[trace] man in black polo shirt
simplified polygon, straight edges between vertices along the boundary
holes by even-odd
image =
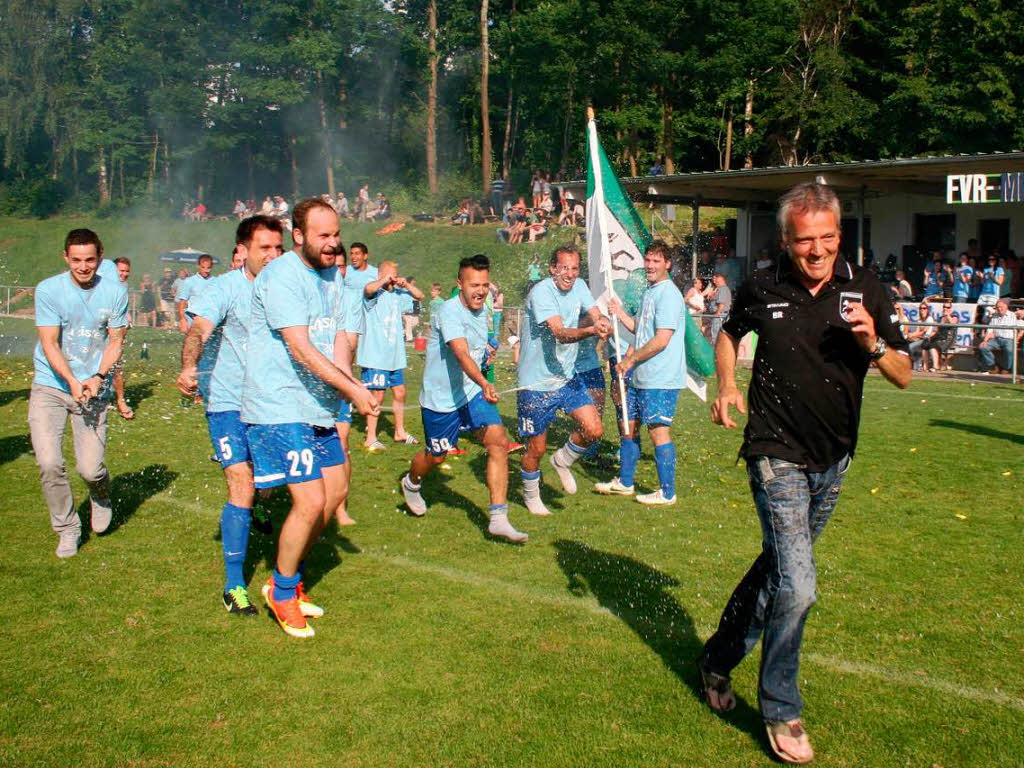
[[[758,272],[741,287],[716,345],[718,396],[711,408],[713,422],[729,428],[737,426],[728,413],[731,405],[747,413],[734,376],[739,342],[749,330],[759,334],[749,395],[750,412],[742,449],[763,534],[763,551],[737,587],[699,661],[703,690],[712,709],[722,712],[736,705],[729,675],[762,636],[759,704],[773,751],[785,762],[806,763],[814,756],[800,717],[803,704],[797,682],[800,647],[805,620],[817,596],[813,544],[832,514],[856,445],[864,377],[872,360],[885,378],[902,389],[910,385],[911,369],[908,346],[896,326],[889,297],[870,271],[851,265],[840,256],[840,203],[828,186],[808,182],[793,188],[779,200],[778,222],[789,256],[775,269]]]

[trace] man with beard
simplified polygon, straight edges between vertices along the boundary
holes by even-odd
[[[241,399],[244,383],[254,281],[263,268],[282,254],[282,228],[279,221],[258,214],[244,220],[237,226],[235,254],[242,256],[242,266],[210,281],[203,292],[189,303],[188,310],[192,323],[182,348],[182,369],[177,382],[180,391],[191,398],[200,390],[204,400],[209,433],[215,456],[222,466],[227,487],[228,498],[222,509],[220,522],[225,578],[222,600],[226,611],[240,615],[254,615],[258,612],[249,599],[243,574],[254,498],[253,474],[246,428],[240,417]]]
[[[460,293],[445,302],[431,317],[431,328],[420,398],[424,431],[425,449],[413,458],[409,472],[402,478],[401,486],[409,511],[416,516],[423,516],[428,509],[420,492],[423,477],[444,461],[449,451],[457,448],[460,431],[475,431],[488,451],[486,477],[490,498],[488,534],[516,543],[526,542],[528,536],[514,528],[508,520],[507,490],[508,480],[508,439],[495,403],[499,398],[494,386],[481,371],[481,364],[489,355],[489,313],[485,305],[489,287],[489,261],[485,255],[479,254],[460,260],[457,283]]]
[[[337,213],[325,202],[317,198],[301,201],[292,212],[294,249],[269,264],[256,279],[253,292],[250,337],[241,411],[253,460],[254,485],[258,489],[287,484],[293,504],[280,532],[276,568],[263,589],[264,600],[283,630],[291,636],[303,638],[315,635],[306,618],[322,615],[324,610],[310,601],[302,586],[302,561],[345,493],[344,455],[335,425],[339,394],[349,399],[361,413],[376,413],[379,408],[368,390],[332,363],[341,307],[339,293],[343,288],[335,263],[341,240]]]

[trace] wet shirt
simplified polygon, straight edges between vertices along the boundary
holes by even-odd
[[[177,300],[187,302],[196,298],[203,290],[211,278],[204,278],[197,273],[185,279],[181,283],[178,289]]]
[[[636,317],[636,349],[639,349],[652,340],[659,329],[671,329],[673,334],[666,348],[653,356],[637,364],[633,373],[633,386],[638,389],[682,389],[685,385],[684,365],[685,361],[684,341],[685,335],[685,304],[681,292],[670,278],[649,287],[642,297],[639,313]]]
[[[600,337],[592,336],[584,339],[578,343],[577,357],[575,366],[577,373],[581,373],[598,368],[602,365],[597,353],[597,347]]]
[[[40,282],[35,290],[35,326],[40,327],[59,327],[58,343],[75,379],[81,382],[97,374],[102,357],[108,341],[108,328],[123,328],[127,323],[128,298],[126,288],[116,279],[116,269],[114,279],[97,274],[91,288],[85,289],[78,286],[69,272],[64,272]],[[70,394],[69,385],[51,366],[44,353],[41,342],[37,342],[33,355],[34,369],[33,384],[55,388]]]
[[[241,397],[244,384],[247,348],[251,318],[251,302],[254,282],[248,279],[243,266],[226,274],[210,279],[200,294],[188,302],[187,315],[203,317],[215,327],[206,342],[197,366],[199,386],[208,412],[237,411],[241,409]]]
[[[521,350],[518,371],[518,385],[536,391],[555,391],[573,378],[578,351],[578,343],[562,344],[556,340],[546,322],[553,317],[560,316],[564,328],[578,328],[580,313],[587,311],[596,304],[583,280],[577,279],[569,290],[564,292],[557,288],[553,279],[549,277],[535,285],[527,297],[525,322],[521,340]]]
[[[363,290],[367,284],[378,278],[378,271],[377,267],[367,264],[364,270],[356,270],[350,264],[346,269],[344,277],[344,285],[346,290],[351,298],[346,304],[348,315],[345,320],[344,326],[346,330],[362,327],[364,320],[362,316],[363,312],[362,300],[364,296]]]
[[[362,299],[364,328],[357,348],[357,362],[361,367],[388,371],[403,370],[407,365],[402,316],[406,302],[405,296],[411,296],[398,291],[381,289],[371,297]]]
[[[428,341],[422,388],[419,397],[420,405],[432,411],[449,413],[464,405],[481,391],[480,387],[465,374],[449,345],[454,339],[466,339],[470,357],[480,366],[488,353],[489,312],[485,306],[474,312],[463,305],[459,296],[446,300],[431,317],[431,333]]]
[[[863,303],[875,321],[876,332],[890,348],[907,354],[908,346],[898,328],[892,304],[872,272],[852,266],[840,256],[836,259],[833,278],[812,297],[793,272],[788,257],[776,270],[757,273],[742,286],[723,330],[737,341],[751,330],[759,334],[748,403],[749,416],[741,452],[744,457],[764,455],[800,464],[815,472],[832,466],[847,453],[852,455],[856,447],[864,379],[871,358],[857,343],[842,312],[853,303]]]
[[[335,334],[342,325],[344,283],[336,266],[318,270],[308,267],[293,250],[265,265],[253,284],[251,319],[241,417],[244,422],[256,424],[304,423],[327,427],[333,426],[338,399],[336,391],[291,357],[281,333],[282,328],[305,326],[313,346],[329,360],[333,360]]]

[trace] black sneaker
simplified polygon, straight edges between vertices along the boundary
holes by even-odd
[[[230,613],[244,615],[258,615],[259,611],[256,607],[252,605],[249,599],[245,587],[238,586],[224,593],[222,598],[225,609]]]
[[[273,523],[269,515],[266,511],[253,508],[250,513],[251,517],[251,524],[254,529],[260,533],[267,536],[273,535],[274,531]]]

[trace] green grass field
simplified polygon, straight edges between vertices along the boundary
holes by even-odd
[[[133,330],[127,355],[127,384],[138,418],[127,423],[112,415],[107,456],[115,491],[115,524],[68,561],[57,560],[27,435],[31,323],[9,319],[0,323],[6,355],[0,366],[0,583],[4,584],[0,613],[0,765],[260,766],[756,766],[770,764],[756,702],[757,653],[734,674],[740,706],[722,719],[698,700],[693,662],[734,585],[759,549],[758,529],[743,469],[734,463],[741,435],[710,425],[705,406],[686,394],[677,421],[680,504],[655,509],[588,493],[591,482],[612,476],[615,465],[579,469],[581,493],[568,498],[544,475],[550,518],[531,518],[522,506],[517,457],[512,459],[511,518],[532,537],[518,548],[485,537],[484,453],[477,445],[424,485],[431,512],[421,520],[403,515],[396,484],[414,449],[396,446],[377,456],[356,450],[351,510],[359,525],[320,540],[307,563],[307,585],[327,611],[311,641],[289,640],[268,617],[234,619],[219,606],[222,575],[218,522],[224,494],[199,407],[182,408],[174,388],[178,336]],[[872,376],[867,385],[861,445],[833,520],[817,547],[820,598],[807,627],[801,674],[807,724],[822,766],[1015,766],[1024,750],[1024,585],[1021,577],[1024,392],[1008,385],[917,381],[903,393]],[[247,567],[256,594],[273,564],[274,543],[254,532]],[[647,441],[637,483],[647,491],[656,477]],[[508,360],[499,363],[499,386],[513,386]],[[412,354],[411,391],[418,391],[421,360]],[[287,503],[278,495],[269,503],[279,523]],[[137,359],[144,338],[151,344],[151,359]],[[511,424],[515,403],[507,397],[501,408]],[[84,502],[84,485],[74,477],[76,500]]]

